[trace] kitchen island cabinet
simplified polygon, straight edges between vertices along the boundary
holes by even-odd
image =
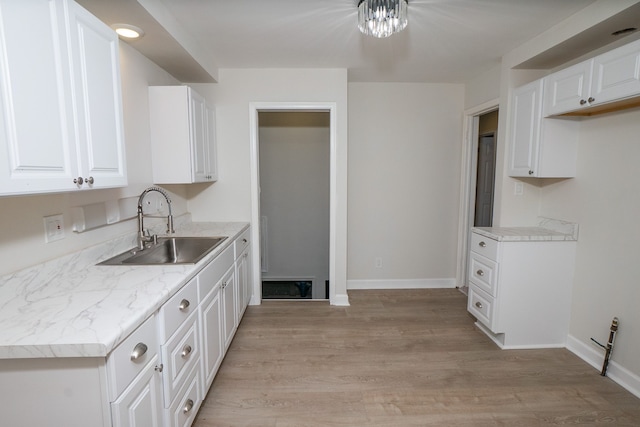
[[[480,228],[473,228],[470,247],[468,311],[477,318],[477,326],[502,348],[532,348],[565,347],[568,333],[576,242],[575,235],[538,227],[504,228]]]
[[[123,186],[127,184],[124,148],[118,39],[114,31],[73,1],[67,0],[28,0],[20,1],[0,0],[0,90],[0,196],[93,189]],[[27,37],[23,36],[25,24],[33,32]]]
[[[234,256],[235,241],[248,226],[242,223],[175,225],[180,234],[195,236],[230,236],[196,265],[150,266],[98,266],[94,264],[131,246],[136,236],[127,236],[40,267],[35,267],[3,277],[0,296],[10,304],[0,314],[0,325],[6,333],[0,338],[0,392],[5,397],[0,405],[4,422],[14,426],[53,425],[78,426],[187,426],[191,424],[208,388],[203,387],[206,348],[211,348],[215,358],[206,381],[210,385],[224,353],[220,343],[224,325],[219,314],[201,316],[209,305],[199,285],[215,278],[218,270],[235,271]],[[38,406],[39,412],[28,409]]]

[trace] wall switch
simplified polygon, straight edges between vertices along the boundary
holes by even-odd
[[[375,267],[378,268],[382,268],[383,266],[382,258],[380,257],[376,257],[375,260]]]
[[[522,182],[515,182],[514,189],[514,195],[518,196],[522,196],[523,194],[524,187]]]
[[[64,230],[63,214],[60,214],[53,215],[44,217],[45,235],[45,242],[48,243],[59,240],[64,239],[65,235]]]

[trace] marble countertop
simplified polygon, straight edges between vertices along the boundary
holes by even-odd
[[[538,217],[538,225],[529,227],[475,227],[471,230],[476,233],[488,238],[499,241],[577,241],[578,235],[578,224],[542,217]]]
[[[0,359],[62,357],[105,357],[122,341],[216,256],[233,243],[234,239],[248,227],[248,223],[196,223],[176,224],[177,236],[229,236],[226,240],[196,264],[161,266],[96,266],[102,261],[135,246],[136,234],[124,236],[49,262],[0,277]]]

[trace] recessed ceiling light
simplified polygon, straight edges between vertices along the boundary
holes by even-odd
[[[141,37],[144,35],[144,31],[140,28],[133,25],[127,24],[122,24],[114,24],[110,26],[116,31],[116,33],[120,36],[126,39],[136,39]]]

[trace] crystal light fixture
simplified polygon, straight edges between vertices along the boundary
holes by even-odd
[[[379,38],[383,38],[388,37],[403,30],[407,25],[408,21],[407,14],[407,0],[360,0],[358,7],[358,27],[362,33]]]

